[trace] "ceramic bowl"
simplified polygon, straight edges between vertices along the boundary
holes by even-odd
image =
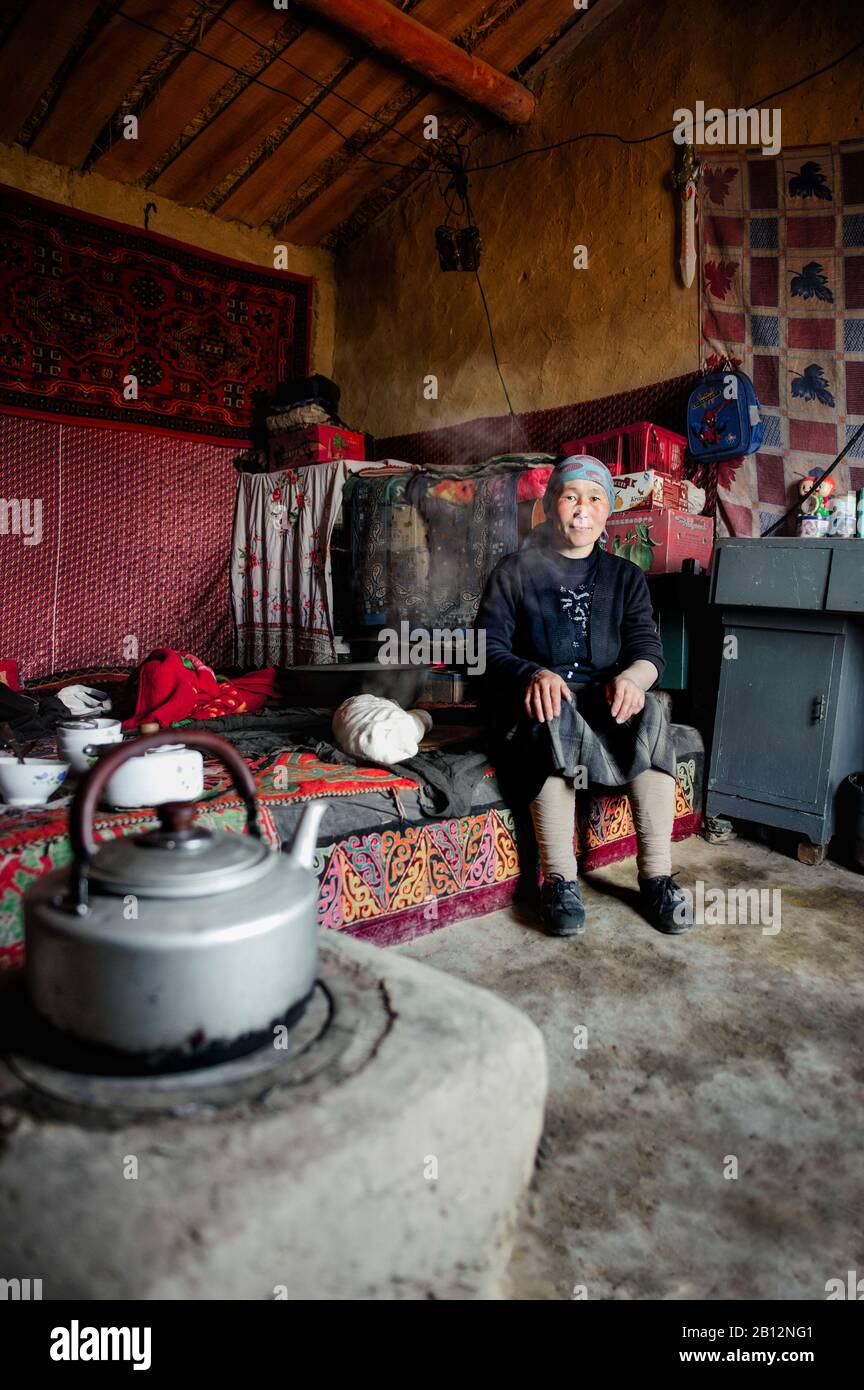
[[[156,806],[169,801],[195,801],[203,792],[203,756],[199,751],[179,745],[164,745],[150,750],[142,755],[131,757],[110,776],[105,787],[104,800],[107,804],[119,808],[132,808]]]
[[[14,756],[0,755],[0,794],[9,806],[33,806],[45,804],[50,796],[63,782],[69,770],[67,763],[47,759],[27,758],[22,765]]]
[[[56,732],[56,740],[59,757],[79,773],[87,772],[92,764],[93,759],[84,754],[84,749],[89,745],[120,743],[123,735],[122,725],[119,720],[97,717],[89,720],[71,721],[58,725]]]

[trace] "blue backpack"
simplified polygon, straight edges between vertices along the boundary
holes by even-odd
[[[688,449],[694,459],[718,462],[757,452],[763,443],[764,426],[760,416],[759,405],[752,382],[746,374],[731,369],[711,372],[701,380],[689,397],[687,416]]]

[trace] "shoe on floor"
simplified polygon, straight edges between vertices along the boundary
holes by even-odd
[[[676,884],[674,875],[637,879],[645,915],[654,927],[665,934],[681,934],[693,928],[693,914],[692,903],[682,889]]]
[[[581,898],[578,882],[574,880],[568,881],[558,874],[551,874],[544,882],[541,892],[541,914],[548,935],[558,937],[581,936],[585,931],[585,910]]]

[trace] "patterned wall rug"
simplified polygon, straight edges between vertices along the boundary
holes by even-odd
[[[702,205],[701,268],[703,296],[702,328],[706,351],[738,360],[753,379],[765,424],[764,447],[740,467],[722,470],[718,501],[718,534],[758,535],[794,502],[798,482],[814,466],[826,468],[864,418],[864,140],[809,148],[789,148],[776,158],[735,151],[714,153],[706,160]],[[864,439],[834,473],[839,493],[864,488]]]
[[[0,184],[0,407],[30,416],[47,416],[69,422],[94,421],[116,428],[143,428],[239,445],[250,440],[256,389],[271,390],[279,379],[308,373],[313,280],[222,257],[162,236],[81,213]]]

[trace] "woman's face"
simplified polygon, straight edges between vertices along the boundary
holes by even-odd
[[[557,499],[550,516],[559,548],[567,550],[584,549],[589,551],[603,532],[610,509],[607,493],[599,484],[587,480],[577,479],[566,484]]]

